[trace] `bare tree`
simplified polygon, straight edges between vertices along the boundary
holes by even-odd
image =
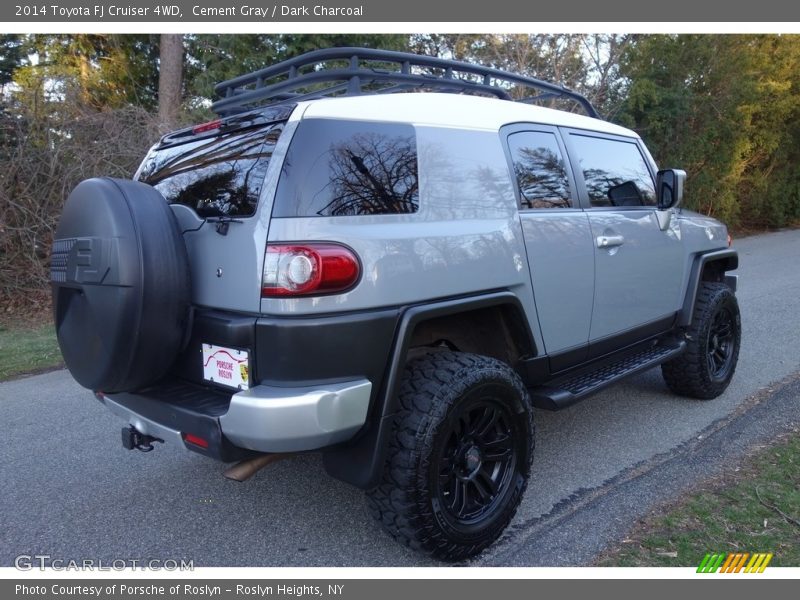
[[[618,112],[624,99],[627,82],[620,74],[619,65],[635,36],[628,34],[499,34],[427,35],[419,34],[411,38],[411,47],[420,53],[474,62],[557,83],[584,94],[603,116],[612,117]],[[581,108],[571,100],[549,99],[542,103],[551,107],[582,112]],[[509,92],[516,98],[530,95],[530,90],[516,87]]]
[[[182,95],[183,63],[183,36],[179,34],[160,34],[159,85],[158,103],[159,107],[159,120],[162,126],[167,129],[174,127],[177,123],[180,112]]]
[[[613,119],[622,106],[625,96],[625,90],[627,83],[619,72],[620,63],[631,44],[635,36],[628,34],[584,34],[582,38],[584,49],[584,54],[588,62],[588,78],[581,89],[606,118]]]
[[[386,136],[365,133],[355,135],[349,140],[333,147],[331,152],[332,200],[319,211],[320,215],[344,215],[402,213],[411,213],[416,211],[418,204],[418,183],[416,159],[416,148],[413,138],[398,136]]]
[[[73,101],[59,102],[58,110],[53,110],[43,117],[32,112],[8,116],[0,112],[0,305],[7,311],[19,309],[30,312],[35,307],[45,307],[49,301],[49,260],[52,241],[65,199],[77,183],[84,179],[97,176],[130,177],[151,143],[158,138],[158,126],[154,117],[145,109],[131,106],[119,109],[99,111],[81,104],[76,94]]]

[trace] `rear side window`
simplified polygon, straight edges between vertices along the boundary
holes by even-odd
[[[525,209],[558,208],[566,208],[571,206],[569,182],[563,158],[554,133],[530,131],[512,134],[507,138],[520,194],[520,208]]]
[[[655,190],[651,174],[636,143],[574,134],[570,136],[582,171],[590,201],[593,207],[625,206],[655,206]]]
[[[324,119],[308,119],[300,123],[289,147],[278,186],[272,217],[303,217],[369,215],[415,213],[419,207],[417,152],[415,129],[409,124],[379,123]]]
[[[182,204],[194,209],[202,218],[219,216],[242,217],[252,216],[255,212],[270,160],[282,128],[282,124],[272,124],[200,139],[156,150],[146,158],[138,179],[157,188],[170,204]]]

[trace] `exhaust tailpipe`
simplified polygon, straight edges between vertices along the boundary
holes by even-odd
[[[269,454],[262,454],[250,459],[244,460],[226,470],[223,474],[225,478],[236,481],[243,482],[251,478],[256,472],[273,463],[294,456],[290,453],[273,453]]]

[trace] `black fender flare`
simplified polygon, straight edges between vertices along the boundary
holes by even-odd
[[[323,451],[323,463],[329,475],[363,489],[369,489],[378,484],[383,470],[390,433],[398,407],[397,394],[414,329],[420,323],[430,319],[496,306],[509,306],[524,316],[525,312],[518,297],[508,290],[499,290],[474,296],[460,297],[405,307],[399,317],[391,352],[380,390],[373,399],[374,405],[370,411],[370,419],[365,430],[351,443]],[[531,347],[535,349],[535,341],[526,319],[522,319]]]
[[[724,273],[738,268],[739,261],[736,249],[727,248],[722,250],[712,251],[695,256],[689,275],[686,292],[681,310],[679,311],[676,325],[681,328],[690,325],[693,318],[695,300],[700,286],[702,274],[707,264],[719,263]]]

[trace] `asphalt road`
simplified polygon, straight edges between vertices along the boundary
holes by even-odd
[[[122,423],[74,382],[66,371],[58,371],[0,384],[0,441],[3,482],[0,498],[0,565],[10,566],[18,554],[42,554],[65,559],[194,559],[195,566],[406,566],[434,564],[397,545],[371,520],[359,491],[326,476],[316,455],[302,456],[272,465],[244,484],[223,479],[222,465],[167,444],[148,454],[123,450],[118,437]],[[740,253],[740,300],[744,332],[738,370],[728,391],[715,401],[699,402],[670,396],[657,369],[647,372],[560,413],[537,411],[538,433],[533,478],[509,534],[475,564],[584,564],[608,541],[622,534],[638,514],[633,510],[592,513],[591,494],[625,496],[631,481],[690,450],[692,441],[737,420],[731,417],[749,403],[749,398],[800,369],[800,230],[745,238],[735,243]],[[640,511],[679,489],[685,480],[678,471],[655,491],[635,502]],[[615,527],[604,527],[598,519],[614,520]],[[764,420],[761,436],[770,434]]]

